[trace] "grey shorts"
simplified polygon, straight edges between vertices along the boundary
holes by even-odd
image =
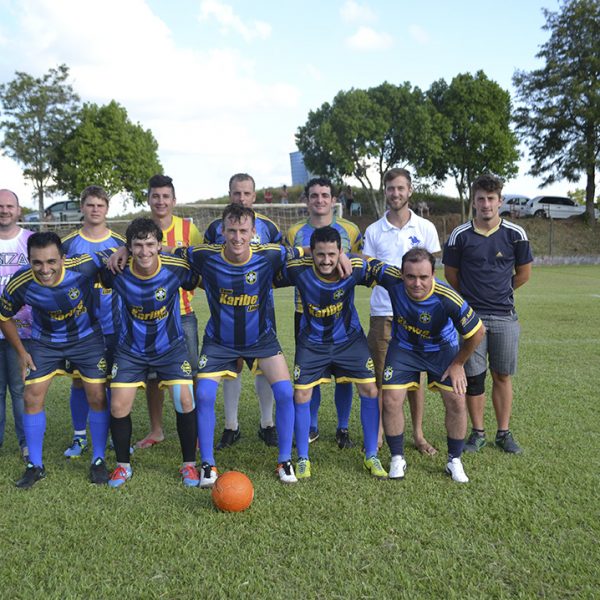
[[[471,376],[479,375],[487,371],[489,357],[489,368],[498,374],[507,375],[514,375],[517,369],[518,347],[520,332],[520,326],[516,313],[508,316],[484,315],[479,315],[486,328],[486,333],[482,341],[464,366],[466,375]]]

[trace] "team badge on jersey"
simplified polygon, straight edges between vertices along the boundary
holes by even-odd
[[[105,358],[102,358],[97,364],[97,366],[98,370],[105,374],[107,369],[107,364]]]
[[[181,370],[185,375],[190,376],[191,376],[192,372],[191,366],[189,362],[187,360],[183,362],[181,366]]]
[[[393,368],[390,366],[386,366],[388,367],[385,367],[383,375],[384,380],[388,381],[392,378],[393,372]]]
[[[261,239],[258,233],[255,233],[255,234],[251,240],[250,243],[253,244],[259,244],[261,243]]]
[[[300,366],[295,364],[293,372],[294,380],[296,381],[300,378],[301,370]]]
[[[77,288],[71,288],[68,292],[68,297],[72,300],[76,300],[80,295],[80,290]]]
[[[257,279],[257,275],[255,271],[251,271],[247,273],[246,273],[245,277],[246,281],[248,284],[252,284],[256,283]]]
[[[111,373],[111,378],[113,379],[117,376],[118,370],[118,366],[116,362],[113,365]]]
[[[431,314],[430,314],[426,312],[422,312],[419,316],[419,321],[422,323],[426,324],[431,322]]]
[[[344,295],[344,291],[343,289],[339,289],[334,292],[333,297],[336,301],[337,300],[341,299]]]
[[[200,369],[203,369],[207,364],[208,360],[206,355],[204,354],[199,357],[198,365]]]
[[[163,301],[166,299],[167,295],[167,291],[162,286],[155,291],[154,295],[156,300],[159,301]]]
[[[375,372],[374,363],[371,357],[370,356],[365,365],[367,369],[368,370],[372,373],[374,373]]]

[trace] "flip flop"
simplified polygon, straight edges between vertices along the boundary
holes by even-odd
[[[156,440],[152,438],[148,437],[137,442],[134,446],[135,449],[146,449],[150,448],[155,445],[160,443],[164,440]]]
[[[438,450],[430,444],[425,441],[419,444],[415,444],[415,447],[421,454],[426,455],[433,456],[437,454]]]

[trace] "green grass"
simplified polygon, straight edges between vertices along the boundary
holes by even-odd
[[[29,491],[16,490],[13,481],[23,472],[10,422],[0,457],[0,598],[238,598],[254,597],[285,598],[597,598],[600,579],[598,567],[600,439],[598,412],[597,371],[599,363],[598,320],[600,313],[600,266],[535,268],[531,282],[516,294],[522,326],[520,368],[515,380],[513,431],[526,454],[508,457],[490,446],[464,461],[472,483],[460,486],[443,475],[445,436],[440,398],[428,392],[425,425],[426,436],[442,451],[435,458],[423,457],[409,447],[406,455],[409,466],[405,482],[373,481],[362,471],[360,449],[340,451],[333,441],[335,421],[330,385],[324,388],[320,440],[312,446],[313,480],[290,487],[280,486],[274,474],[277,449],[266,449],[257,438],[258,407],[250,377],[245,373],[240,419],[243,436],[240,444],[217,455],[220,470],[240,469],[252,477],[256,492],[252,509],[240,514],[221,514],[212,508],[209,491],[183,489],[177,477],[179,454],[172,408],[165,411],[167,442],[134,455],[135,477],[120,491],[86,484],[88,460],[64,462],[62,452],[70,438],[67,381],[58,377],[50,392],[45,455],[48,477]],[[291,290],[277,291],[280,339],[291,361],[293,330]],[[146,434],[148,420],[141,395],[134,411],[134,438]],[[368,321],[368,291],[362,289],[357,302],[365,325]],[[360,438],[357,400],[350,425],[355,438]],[[490,435],[496,430],[492,411],[486,410],[486,424]],[[218,434],[222,428],[222,402],[218,402]],[[205,304],[198,300],[199,314],[205,319]]]

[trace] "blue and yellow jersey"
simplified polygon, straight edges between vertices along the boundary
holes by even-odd
[[[92,255],[96,252],[125,245],[125,238],[116,232],[110,231],[101,239],[87,238],[80,229],[66,236],[62,240],[63,248],[67,256],[86,253]],[[119,332],[121,305],[120,297],[110,289],[104,287],[97,281],[94,296],[97,309],[96,315],[100,322],[102,332],[105,336]]]
[[[278,244],[282,241],[282,235],[277,225],[272,220],[265,216],[255,212],[255,224],[256,234],[251,241],[252,244],[264,245],[273,243]],[[204,234],[204,244],[221,244],[225,242],[222,231],[222,219],[216,219],[209,225]]]
[[[403,349],[424,352],[435,352],[447,347],[458,345],[457,331],[465,338],[471,337],[482,325],[478,316],[459,294],[446,284],[434,278],[431,292],[422,300],[412,299],[406,292],[400,269],[377,260],[369,259],[369,267],[376,282],[388,291],[392,305],[393,313],[392,339]]]
[[[334,218],[330,226],[339,232],[341,239],[341,248],[346,253],[361,253],[363,248],[363,237],[358,227],[352,222],[342,218]],[[310,239],[312,234],[316,228],[310,224],[309,220],[303,220],[291,226],[288,230],[286,236],[286,243],[292,247],[306,247],[310,246]],[[302,301],[297,289],[295,294],[296,312],[302,312]]]
[[[278,287],[294,285],[303,298],[303,313],[301,317],[298,340],[318,344],[336,344],[346,342],[354,335],[363,331],[354,303],[354,289],[356,285],[372,286],[374,280],[366,260],[359,257],[351,258],[352,272],[348,278],[332,281],[324,279],[316,272],[312,256],[288,261],[275,277],[274,283]]]
[[[101,279],[105,287],[110,287],[119,295],[124,306],[119,346],[134,354],[148,356],[157,356],[169,351],[173,344],[183,339],[183,331],[181,323],[181,312],[179,307],[180,289],[192,290],[197,286],[198,278],[192,271],[186,260],[161,253],[156,271],[152,275],[146,276],[139,275],[132,271],[132,257],[128,262],[122,273],[114,276],[108,269],[101,270]],[[103,256],[109,256],[112,251],[104,251]]]
[[[65,259],[63,270],[58,282],[53,286],[45,286],[39,283],[30,267],[21,268],[9,281],[0,300],[0,319],[7,320],[14,316],[23,305],[27,304],[32,307],[32,338],[47,343],[71,343],[85,338],[95,332],[100,333],[101,329],[94,313],[94,298],[93,293],[99,267],[99,263],[89,255],[84,254]]]
[[[194,271],[202,277],[210,312],[210,317],[204,334],[218,344],[240,350],[259,343],[261,339],[274,332],[273,310],[270,306],[270,297],[274,275],[282,266],[288,258],[296,258],[302,255],[301,249],[290,249],[277,244],[251,246],[249,259],[242,264],[234,264],[226,259],[223,252],[223,245],[205,245],[189,248],[186,253],[188,260]]]

